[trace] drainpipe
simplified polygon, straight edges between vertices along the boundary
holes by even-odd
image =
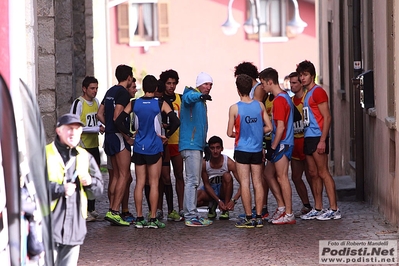
[[[362,61],[361,54],[362,56],[361,45],[361,31],[360,27],[361,17],[361,0],[353,0],[353,48],[354,70],[354,75],[353,82],[355,98],[354,105],[355,103],[355,142],[356,148],[355,152],[356,156],[355,163],[356,161],[356,199],[360,201],[364,201],[364,150],[363,117],[363,110],[360,104],[360,89],[358,76],[362,73]]]

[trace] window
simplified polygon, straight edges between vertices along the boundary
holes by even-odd
[[[274,42],[287,41],[288,39],[286,32],[286,25],[288,21],[287,19],[288,7],[287,0],[259,0],[260,7],[259,10],[259,15],[260,35],[262,42]],[[256,8],[251,3],[252,1],[247,0],[247,13],[249,17],[251,13],[255,15],[255,12],[252,12],[252,8]],[[258,34],[247,34],[247,39],[258,40]]]
[[[143,0],[139,1],[135,0],[130,0],[117,6],[118,42],[122,44],[128,44],[131,46],[141,46],[146,47],[158,45],[161,42],[167,41],[169,37],[168,14],[168,2],[164,0]]]

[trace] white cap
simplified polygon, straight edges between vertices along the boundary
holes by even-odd
[[[208,74],[204,72],[201,72],[197,77],[196,82],[196,86],[197,88],[203,84],[206,83],[213,83],[213,81],[212,77]]]

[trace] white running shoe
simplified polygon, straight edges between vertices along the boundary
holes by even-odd
[[[287,224],[296,224],[295,216],[293,214],[289,215],[285,213],[284,214],[284,215],[277,219],[272,221],[272,224],[280,225]]]
[[[277,208],[271,217],[272,218],[269,218],[268,222],[271,223],[274,221],[272,220],[276,220],[285,215],[285,207],[284,210],[281,211]]]
[[[318,211],[317,210],[313,208],[311,211],[306,214],[300,216],[301,219],[306,220],[311,220],[315,219],[319,216],[323,214],[325,212],[324,210]]]
[[[317,219],[320,220],[334,220],[341,219],[341,213],[339,209],[338,209],[335,211],[329,209],[321,215],[317,216]]]

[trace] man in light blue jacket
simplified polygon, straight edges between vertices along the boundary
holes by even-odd
[[[213,79],[209,74],[202,72],[197,76],[195,89],[191,87],[185,87],[182,98],[180,117],[181,125],[180,125],[179,148],[185,164],[185,181],[184,200],[183,204],[184,208],[185,226],[209,226],[213,221],[198,216],[197,203],[197,190],[201,176],[203,153],[205,147],[208,127],[207,110],[206,100],[213,100],[209,94],[213,84]]]

